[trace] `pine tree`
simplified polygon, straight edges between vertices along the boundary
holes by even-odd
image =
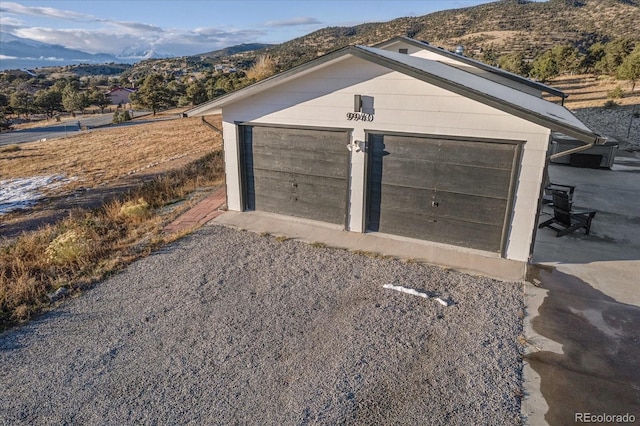
[[[150,109],[154,116],[158,110],[165,107],[169,104],[170,98],[169,94],[164,84],[164,78],[159,74],[151,74],[146,77],[143,83],[135,94],[132,94],[130,98],[133,103],[142,108]]]

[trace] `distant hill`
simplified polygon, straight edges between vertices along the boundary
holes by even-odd
[[[260,50],[272,46],[271,44],[253,43],[245,43],[233,46],[222,49],[196,55],[191,56],[197,56],[215,59],[225,57],[244,52],[251,51]]]
[[[351,27],[329,27],[266,49],[261,53],[268,53],[279,59],[280,66],[285,68],[307,61],[327,52],[351,44],[371,45],[398,36],[407,36],[452,50],[461,43],[469,55],[476,55],[483,50],[492,49],[501,54],[517,51],[531,57],[558,44],[570,44],[583,49],[598,41],[604,42],[626,37],[640,40],[640,0],[549,0],[545,2],[536,2],[521,0],[502,0],[472,7],[442,11],[418,17],[404,17],[381,23],[368,23]]]

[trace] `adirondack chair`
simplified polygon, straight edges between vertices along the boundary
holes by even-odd
[[[549,205],[553,203],[552,192],[555,191],[562,191],[567,193],[569,197],[569,201],[571,202],[576,186],[572,185],[558,184],[554,183],[550,183],[544,188],[543,199],[543,204],[547,204]]]
[[[556,231],[556,237],[562,236],[583,228],[585,229],[585,235],[589,235],[591,223],[597,212],[595,211],[572,211],[572,202],[567,192],[564,191],[552,190],[552,205],[554,213],[552,218],[540,224],[538,228],[548,227]]]

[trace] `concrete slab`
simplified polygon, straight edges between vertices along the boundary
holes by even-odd
[[[533,263],[553,266],[565,273],[576,276],[613,298],[640,306],[640,274],[640,159],[635,156],[616,157],[613,169],[584,169],[561,165],[551,165],[548,170],[552,182],[576,185],[574,197],[574,209],[579,210],[597,210],[589,236],[584,236],[582,230],[557,239],[553,231],[548,228],[538,230],[536,238]],[[548,215],[552,214],[552,210],[547,206],[544,212]],[[543,220],[550,216],[541,216]]]
[[[524,333],[526,342],[523,373],[525,394],[521,411],[526,424],[537,425],[574,424],[581,413],[620,415],[630,414],[640,421],[640,335],[640,199],[640,159],[633,154],[616,157],[613,169],[583,169],[551,164],[549,171],[552,182],[575,185],[574,204],[575,209],[598,210],[589,237],[581,231],[559,238],[548,228],[538,230],[533,260],[536,265],[531,268],[525,290],[525,308]],[[550,208],[543,215],[552,213]]]
[[[485,252],[397,236],[379,233],[358,233],[343,231],[343,226],[263,212],[252,211],[240,213],[229,211],[215,219],[211,222],[261,233],[265,232],[278,236],[284,236],[312,243],[321,243],[327,246],[357,251],[371,252],[403,259],[409,259],[446,267],[472,274],[488,276],[502,280],[515,281],[523,280],[526,272],[526,265],[522,262],[518,262],[500,258],[497,254],[493,257]]]

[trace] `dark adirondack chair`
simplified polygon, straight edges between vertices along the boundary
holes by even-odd
[[[540,224],[538,228],[548,227],[556,231],[556,237],[562,236],[583,228],[585,229],[585,235],[589,235],[591,223],[597,212],[595,211],[572,211],[572,202],[567,192],[564,191],[552,190],[552,205],[554,213],[552,218]]]
[[[570,203],[572,200],[573,194],[575,190],[575,186],[573,185],[558,184],[554,183],[550,183],[544,188],[543,199],[543,204],[547,204],[549,205],[553,203],[552,192],[555,191],[561,191],[567,193],[569,198]]]

